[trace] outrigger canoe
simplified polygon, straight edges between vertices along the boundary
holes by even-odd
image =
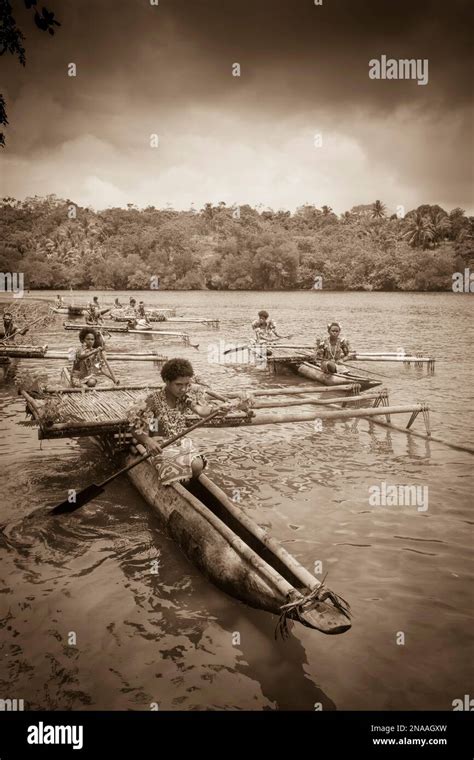
[[[188,559],[219,589],[252,607],[279,615],[278,630],[285,636],[289,620],[298,621],[308,627],[330,635],[343,633],[351,627],[349,605],[322,582],[317,579],[204,474],[185,483],[176,483],[166,486],[161,482],[157,469],[150,458],[136,466],[126,474],[146,503],[158,517],[168,534],[178,545]],[[142,446],[131,441],[121,432],[114,432],[104,424],[97,424],[95,432],[89,434],[116,466],[121,468],[133,462],[144,450]],[[57,437],[43,422],[41,408],[47,401],[43,393],[38,401],[23,389],[22,394],[27,404],[27,409],[40,427],[39,434],[40,440]],[[77,437],[76,422],[69,422],[61,437]],[[75,391],[64,389],[61,393],[74,396],[97,395],[97,391]],[[51,397],[57,398],[58,390]]]
[[[347,604],[322,584],[276,541],[261,528],[211,480],[203,474],[184,485],[179,483],[164,487],[153,464],[148,459],[130,471],[128,477],[186,556],[214,585],[231,596],[251,606],[280,616],[280,631],[286,633],[286,619],[295,620],[310,628],[329,634],[338,634],[347,631],[351,626]],[[109,435],[108,440],[101,436],[100,443],[123,466],[130,464],[143,449],[132,447],[132,453],[115,453],[113,439]]]
[[[57,314],[66,315],[70,317],[77,317],[84,316],[88,311],[87,307],[81,306],[72,306],[56,307],[50,307],[52,312]],[[101,315],[106,313],[110,311],[110,307],[100,309]]]
[[[64,322],[63,325],[64,329],[70,331],[79,331],[86,327],[96,330],[112,333],[151,335],[159,335],[163,337],[175,337],[183,339],[184,343],[189,343],[189,337],[188,333],[165,330],[154,330],[150,326],[131,328],[127,325],[109,324],[82,324],[78,323]]]
[[[152,323],[180,324],[197,325],[202,325],[218,329],[220,320],[219,319],[205,318],[182,317],[166,316],[162,314],[156,314],[154,315],[147,315],[148,321]],[[110,320],[117,322],[131,322],[136,321],[137,317],[132,313],[125,313],[121,310],[110,311]]]

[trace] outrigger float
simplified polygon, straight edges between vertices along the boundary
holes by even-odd
[[[126,334],[147,335],[156,335],[167,338],[177,338],[182,339],[185,345],[189,345],[190,341],[189,334],[182,332],[176,332],[163,330],[147,329],[130,328],[126,325],[104,324],[82,324],[78,323],[64,322],[63,326],[66,331],[79,331],[84,328],[88,328],[105,332]]]
[[[211,318],[175,317],[156,314],[154,315],[147,315],[148,321],[152,323],[181,324],[196,325],[201,325],[212,328],[218,329],[220,324],[220,320]],[[132,313],[127,313],[120,310],[112,310],[109,315],[111,320],[117,322],[130,322],[137,319],[136,315]]]
[[[32,359],[59,360],[66,361],[71,359],[70,351],[62,349],[49,348],[47,344],[41,346],[33,345],[24,345],[0,346],[0,359]],[[154,362],[164,362],[168,358],[155,352],[126,352],[110,351],[106,350],[106,356],[109,361],[116,361],[133,362],[137,361]]]

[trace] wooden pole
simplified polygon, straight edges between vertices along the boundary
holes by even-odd
[[[316,419],[327,420],[340,420],[356,418],[366,418],[396,414],[422,412],[428,409],[427,404],[409,404],[398,406],[384,406],[345,410],[317,410],[305,412],[295,412],[287,414],[271,413],[258,413],[247,423],[251,426],[270,424],[275,424],[292,422],[311,421]]]
[[[323,406],[327,405],[329,406],[335,403],[343,404],[352,403],[359,403],[362,401],[373,400],[381,398],[384,396],[387,397],[387,393],[376,393],[360,395],[355,395],[332,399],[325,399],[303,396],[297,399],[274,401],[270,400],[266,401],[257,401],[252,406],[253,409],[275,408],[282,407],[298,406],[310,404]]]
[[[434,358],[413,356],[370,356],[357,354],[354,356],[349,358],[345,361],[349,361],[378,362],[399,362],[432,363],[436,362]]]

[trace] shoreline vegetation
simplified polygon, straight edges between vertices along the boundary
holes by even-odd
[[[416,291],[451,291],[454,273],[474,268],[474,217],[468,217],[460,207],[447,212],[438,205],[423,205],[403,215],[389,214],[381,201],[357,206],[337,216],[329,206],[302,205],[293,213],[283,210],[259,210],[247,205],[228,207],[224,202],[214,205],[208,203],[200,210],[180,211],[150,207],[139,209],[133,205],[96,211],[78,206],[72,201],[49,195],[43,198],[37,196],[20,201],[7,197],[0,200],[0,272],[24,272],[25,287],[29,289],[80,290],[231,290]]]

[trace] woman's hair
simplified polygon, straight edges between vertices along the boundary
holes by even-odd
[[[337,326],[341,331],[341,325],[340,323],[336,321],[333,321],[329,323],[328,322],[327,326],[328,332],[333,326]]]
[[[190,362],[185,359],[176,358],[167,361],[163,366],[161,370],[161,376],[164,382],[171,382],[180,377],[192,377],[194,374],[193,368]]]
[[[268,318],[269,315],[267,311],[266,310],[262,310],[258,312],[258,316],[261,317],[265,318],[264,319]]]
[[[88,327],[85,327],[80,330],[79,335],[79,341],[82,343],[85,339],[88,334],[92,334],[94,337],[94,342],[96,342],[97,338],[97,336],[96,331]]]
[[[130,298],[130,303],[134,303],[134,304],[136,303],[136,299],[132,298]]]

